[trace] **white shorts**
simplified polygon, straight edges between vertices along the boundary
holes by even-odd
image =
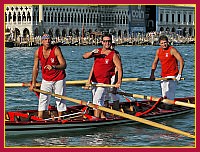
[[[49,92],[55,92],[53,93],[58,94],[64,96],[65,96],[66,88],[65,79],[57,81],[47,81],[43,79],[42,81],[41,88],[39,89]],[[38,111],[43,111],[48,110],[48,106],[50,102],[51,95],[48,95],[40,93],[38,109]],[[55,97],[56,99],[56,104],[58,112],[66,111],[66,101],[60,98]]]
[[[120,95],[118,94],[109,93],[109,91],[113,91],[114,88],[111,87],[109,90],[109,87],[106,95],[105,100],[110,100],[115,101],[120,100]],[[115,84],[115,75],[113,75],[111,79],[111,84]],[[120,90],[117,88],[114,89],[118,89],[116,91]]]
[[[92,87],[93,100],[93,104],[99,105],[100,106],[104,106],[104,103],[107,92],[108,92],[108,88],[104,87]],[[94,84],[103,84],[101,83],[91,83]]]
[[[177,81],[172,80],[168,80],[166,81],[161,81],[161,87],[162,93],[162,97],[166,97],[171,100],[174,100],[175,96],[176,87],[177,85]],[[175,76],[167,76],[169,77],[165,77],[168,78],[175,78]]]

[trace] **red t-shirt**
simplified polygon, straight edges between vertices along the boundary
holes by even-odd
[[[161,75],[163,77],[172,76],[176,76],[178,73],[178,66],[177,59],[172,55],[171,55],[170,51],[172,47],[171,45],[167,50],[163,50],[162,48],[159,48],[158,56],[161,64],[161,70],[162,68]]]
[[[95,54],[94,61],[94,63],[92,79],[91,78],[92,82],[94,82],[108,84],[112,83],[111,82],[111,78],[115,73],[115,65],[113,61],[113,57],[115,52],[113,51],[111,51],[108,55],[102,54],[101,55],[102,48],[98,48],[99,52],[96,56]]]
[[[55,48],[58,46],[53,46],[51,47],[51,51],[49,57],[45,59],[43,53],[43,46],[40,46],[39,49],[38,53],[38,57],[40,61],[41,68],[42,74],[42,78],[47,81],[56,81],[64,79],[66,76],[65,70],[58,70],[53,69],[51,70],[45,69],[43,68],[47,65],[59,65],[59,62],[56,56],[55,55]]]

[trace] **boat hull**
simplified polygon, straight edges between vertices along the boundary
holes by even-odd
[[[66,132],[82,130],[90,129],[104,126],[118,125],[125,124],[136,123],[135,121],[116,116],[109,115],[106,119],[83,119],[82,117],[77,119],[73,119],[68,121],[62,122],[64,121],[5,121],[5,130],[6,136],[16,135],[31,134],[51,133]],[[158,119],[162,118],[171,117],[175,115],[179,115],[194,112],[194,109],[192,108],[177,106],[175,106],[175,110],[168,110],[157,108],[150,112],[141,116],[142,118],[149,119]],[[69,108],[74,109],[80,109],[85,106],[80,105],[78,106],[69,107]],[[123,103],[123,105],[129,104],[128,105],[134,104],[129,102],[130,103]],[[29,113],[33,112],[34,113],[38,111],[31,110],[33,111],[29,111]],[[135,113],[132,112],[133,116]],[[20,112],[24,112],[26,111],[22,111]]]

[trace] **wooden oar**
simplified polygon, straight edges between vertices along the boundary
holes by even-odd
[[[7,83],[6,82],[5,87],[29,87],[30,85],[30,83]],[[38,88],[41,84],[42,83],[36,83],[36,85]]]
[[[115,87],[115,85],[107,84],[87,84],[84,86],[82,87],[93,87],[91,86],[100,87]]]
[[[191,138],[195,138],[195,136],[187,132],[182,131],[171,127],[148,120],[146,120],[146,119],[134,116],[124,113],[111,109],[104,107],[92,104],[93,103],[89,103],[85,101],[72,98],[71,98],[64,96],[63,96],[49,92],[48,92],[41,90],[37,89],[33,89],[34,91],[39,92],[44,94],[48,94],[53,96],[56,97],[73,102],[79,104],[86,105],[92,108],[95,108],[103,111],[106,112],[120,116],[124,118],[126,118],[132,120],[149,125],[155,127],[169,131],[175,133],[183,135]]]
[[[123,82],[136,81],[155,81],[168,80],[176,80],[176,78],[157,78],[153,79],[147,78],[123,78],[122,80]],[[181,80],[186,80],[183,78],[181,78]]]
[[[151,96],[147,96],[138,94],[134,94],[122,92],[117,92],[117,94],[128,96],[136,98],[147,99],[148,100],[157,101],[161,98]],[[165,100],[162,100],[162,102],[170,104],[181,105],[179,106],[184,106],[192,108],[195,108],[195,104],[188,103],[179,101],[171,100],[167,99],[163,99]]]
[[[5,87],[29,87],[30,85],[30,83],[7,83],[6,82]],[[91,86],[102,87],[115,87],[115,85],[105,84],[89,84],[85,86],[89,87]],[[71,81],[66,81],[66,85],[81,85],[82,82],[80,80],[80,83],[76,81],[77,82]],[[36,85],[38,88],[41,84],[42,83],[36,83]],[[85,83],[82,84],[86,84],[86,80]]]
[[[81,85],[86,84],[88,80],[73,80],[69,81],[66,81],[66,85]]]
[[[29,87],[30,85],[30,83],[5,83],[5,87]],[[80,80],[76,81],[66,81],[66,85],[82,85],[86,84],[87,80]],[[42,84],[40,83],[36,83],[36,86],[40,86]]]
[[[30,83],[5,83],[5,87],[29,87],[30,85]],[[89,80],[72,80],[70,81],[66,81],[66,85],[82,85],[87,84],[85,83]],[[152,81],[150,78],[123,78],[122,81],[124,82],[139,81]],[[155,78],[153,81],[168,80],[175,80],[175,78]],[[40,86],[40,83],[37,83],[37,86]],[[184,78],[181,78],[181,80],[184,80]]]

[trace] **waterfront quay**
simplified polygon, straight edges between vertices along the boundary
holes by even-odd
[[[82,6],[66,5],[12,5],[10,4],[5,6],[5,30],[6,40],[5,38],[6,47],[21,46],[34,46],[41,45],[41,35],[44,33],[48,33],[52,38],[52,42],[61,45],[101,45],[101,35],[106,32],[113,35],[113,42],[117,45],[158,45],[158,36],[164,33],[167,35],[172,44],[183,44],[194,43],[195,31],[195,5],[122,5],[86,5]]]
[[[167,35],[169,39],[170,44],[173,45],[189,44],[193,44],[196,42],[195,41],[194,37],[190,36],[183,37],[183,36],[173,33],[159,32],[150,32],[145,34],[138,34],[137,36],[129,37],[117,37],[113,36],[113,38],[112,42],[116,45],[159,45],[158,39],[160,35]],[[75,37],[71,36],[63,37],[53,37],[52,40],[52,44],[56,44],[62,46],[78,46],[97,45],[101,45],[101,35],[96,36],[92,35],[84,37]],[[6,41],[5,44],[6,47],[27,47],[40,46],[41,44],[41,36],[36,36],[38,37],[32,37],[24,39],[25,38],[20,38],[15,41],[15,40]]]

